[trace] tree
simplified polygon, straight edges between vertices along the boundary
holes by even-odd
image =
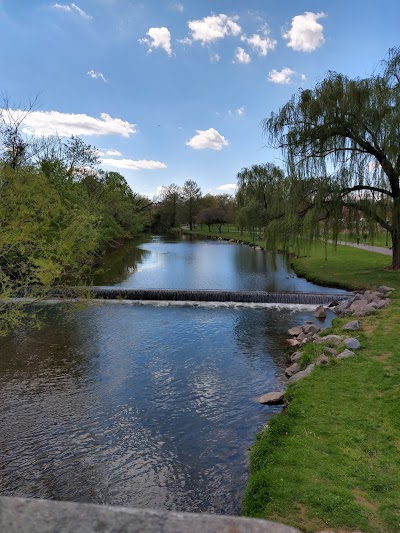
[[[206,224],[211,232],[212,224],[217,224],[220,234],[222,229],[222,224],[224,224],[226,220],[224,208],[220,207],[209,207],[202,210],[198,213],[198,218],[200,222]]]
[[[190,230],[194,229],[193,228],[194,219],[196,204],[197,200],[201,197],[201,190],[198,186],[196,182],[192,180],[186,180],[182,188],[182,196],[187,206],[187,213]]]
[[[393,246],[392,269],[400,269],[400,91],[400,48],[392,48],[383,62],[381,72],[365,79],[351,79],[341,74],[331,72],[311,90],[300,90],[279,111],[263,121],[263,128],[273,146],[282,149],[285,156],[289,175],[295,182],[307,180],[303,198],[308,207],[304,206],[303,216],[315,207],[318,198],[320,210],[316,219],[327,219],[334,220],[342,217],[343,210],[361,212],[369,223],[379,225],[391,233]],[[294,188],[299,192],[302,188],[298,185]]]
[[[162,228],[168,230],[176,226],[179,206],[182,198],[182,194],[181,187],[173,183],[167,186],[163,186],[160,193],[157,210],[159,221]]]
[[[238,212],[238,220],[240,228],[249,230],[252,235],[254,241],[256,230],[260,233],[265,232],[267,226],[270,221],[275,219],[277,215],[281,216],[282,202],[277,196],[276,184],[281,182],[284,177],[282,170],[278,167],[270,163],[262,165],[254,165],[248,168],[243,168],[237,175],[237,182],[238,186],[236,196]]]

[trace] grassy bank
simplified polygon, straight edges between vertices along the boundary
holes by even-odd
[[[326,367],[319,367],[306,379],[290,386],[288,393],[288,408],[272,421],[257,437],[250,454],[250,478],[244,499],[243,513],[248,516],[267,518],[293,525],[305,532],[343,532],[387,533],[400,531],[400,336],[398,331],[400,324],[400,273],[389,270],[391,257],[340,245],[335,252],[330,246],[326,262],[324,249],[322,245],[314,247],[309,257],[294,258],[293,265],[298,274],[317,283],[355,289],[366,288],[383,284],[396,288],[389,307],[374,314],[360,319],[363,328],[356,335],[363,347],[356,356]],[[220,234],[215,230],[211,235],[250,241],[250,236],[224,231]],[[350,319],[335,319],[331,329],[333,333],[343,334],[341,327]],[[314,355],[312,345],[308,345],[311,359]]]
[[[351,288],[364,288],[381,284],[389,285],[397,289],[388,308],[361,319],[363,329],[356,334],[364,348],[357,356],[328,367],[318,368],[306,379],[289,387],[289,407],[279,416],[273,420],[268,428],[258,435],[250,455],[251,474],[244,500],[244,515],[268,518],[294,525],[307,532],[323,531],[362,531],[366,533],[400,532],[400,423],[398,414],[400,406],[400,337],[398,330],[400,323],[400,273],[386,270],[390,263],[390,257],[341,246],[336,252],[331,251],[326,262],[322,247],[315,248],[311,257],[296,259],[293,264],[298,273],[316,282]],[[343,333],[341,328],[347,319],[336,319],[331,329],[335,333]]]

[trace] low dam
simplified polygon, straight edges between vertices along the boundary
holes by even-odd
[[[88,296],[97,299],[163,301],[173,301],[216,302],[261,303],[294,304],[298,304],[319,305],[323,304],[328,305],[334,301],[339,301],[349,297],[348,293],[337,293],[333,294],[325,293],[281,292],[251,291],[202,290],[155,289],[138,289],[102,286],[96,286],[85,289],[76,289],[75,295],[84,294],[84,290]],[[55,291],[51,294],[55,296],[61,294]]]

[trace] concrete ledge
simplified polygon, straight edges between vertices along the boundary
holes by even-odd
[[[0,497],[0,531],[10,533],[160,533],[283,533],[300,533],[297,529],[269,521],[227,516],[187,513],[172,512],[144,509],[138,509],[46,500],[8,497]]]

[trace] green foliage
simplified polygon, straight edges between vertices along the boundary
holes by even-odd
[[[57,137],[25,139],[20,131],[21,118],[14,118],[10,112],[0,116],[0,149],[4,159],[0,163],[0,334],[17,324],[23,317],[27,318],[24,312],[27,305],[12,305],[7,299],[14,295],[27,296],[32,299],[42,298],[51,286],[58,285],[79,284],[90,276],[91,268],[98,255],[108,244],[135,237],[149,222],[148,208],[151,204],[148,200],[132,192],[123,176],[115,172],[103,172],[97,168],[99,160],[97,150],[76,137],[63,141]]]
[[[331,72],[311,90],[300,90],[276,113],[272,113],[262,124],[273,145],[282,149],[290,178],[288,187],[290,204],[297,222],[291,229],[301,226],[308,213],[308,226],[313,237],[313,228],[320,227],[319,221],[323,220],[323,235],[333,231],[334,239],[345,224],[351,232],[375,234],[377,224],[391,233],[393,245],[392,268],[400,269],[400,149],[398,141],[400,133],[399,119],[400,97],[400,48],[390,50],[381,72],[366,79],[350,79],[341,74]]]

